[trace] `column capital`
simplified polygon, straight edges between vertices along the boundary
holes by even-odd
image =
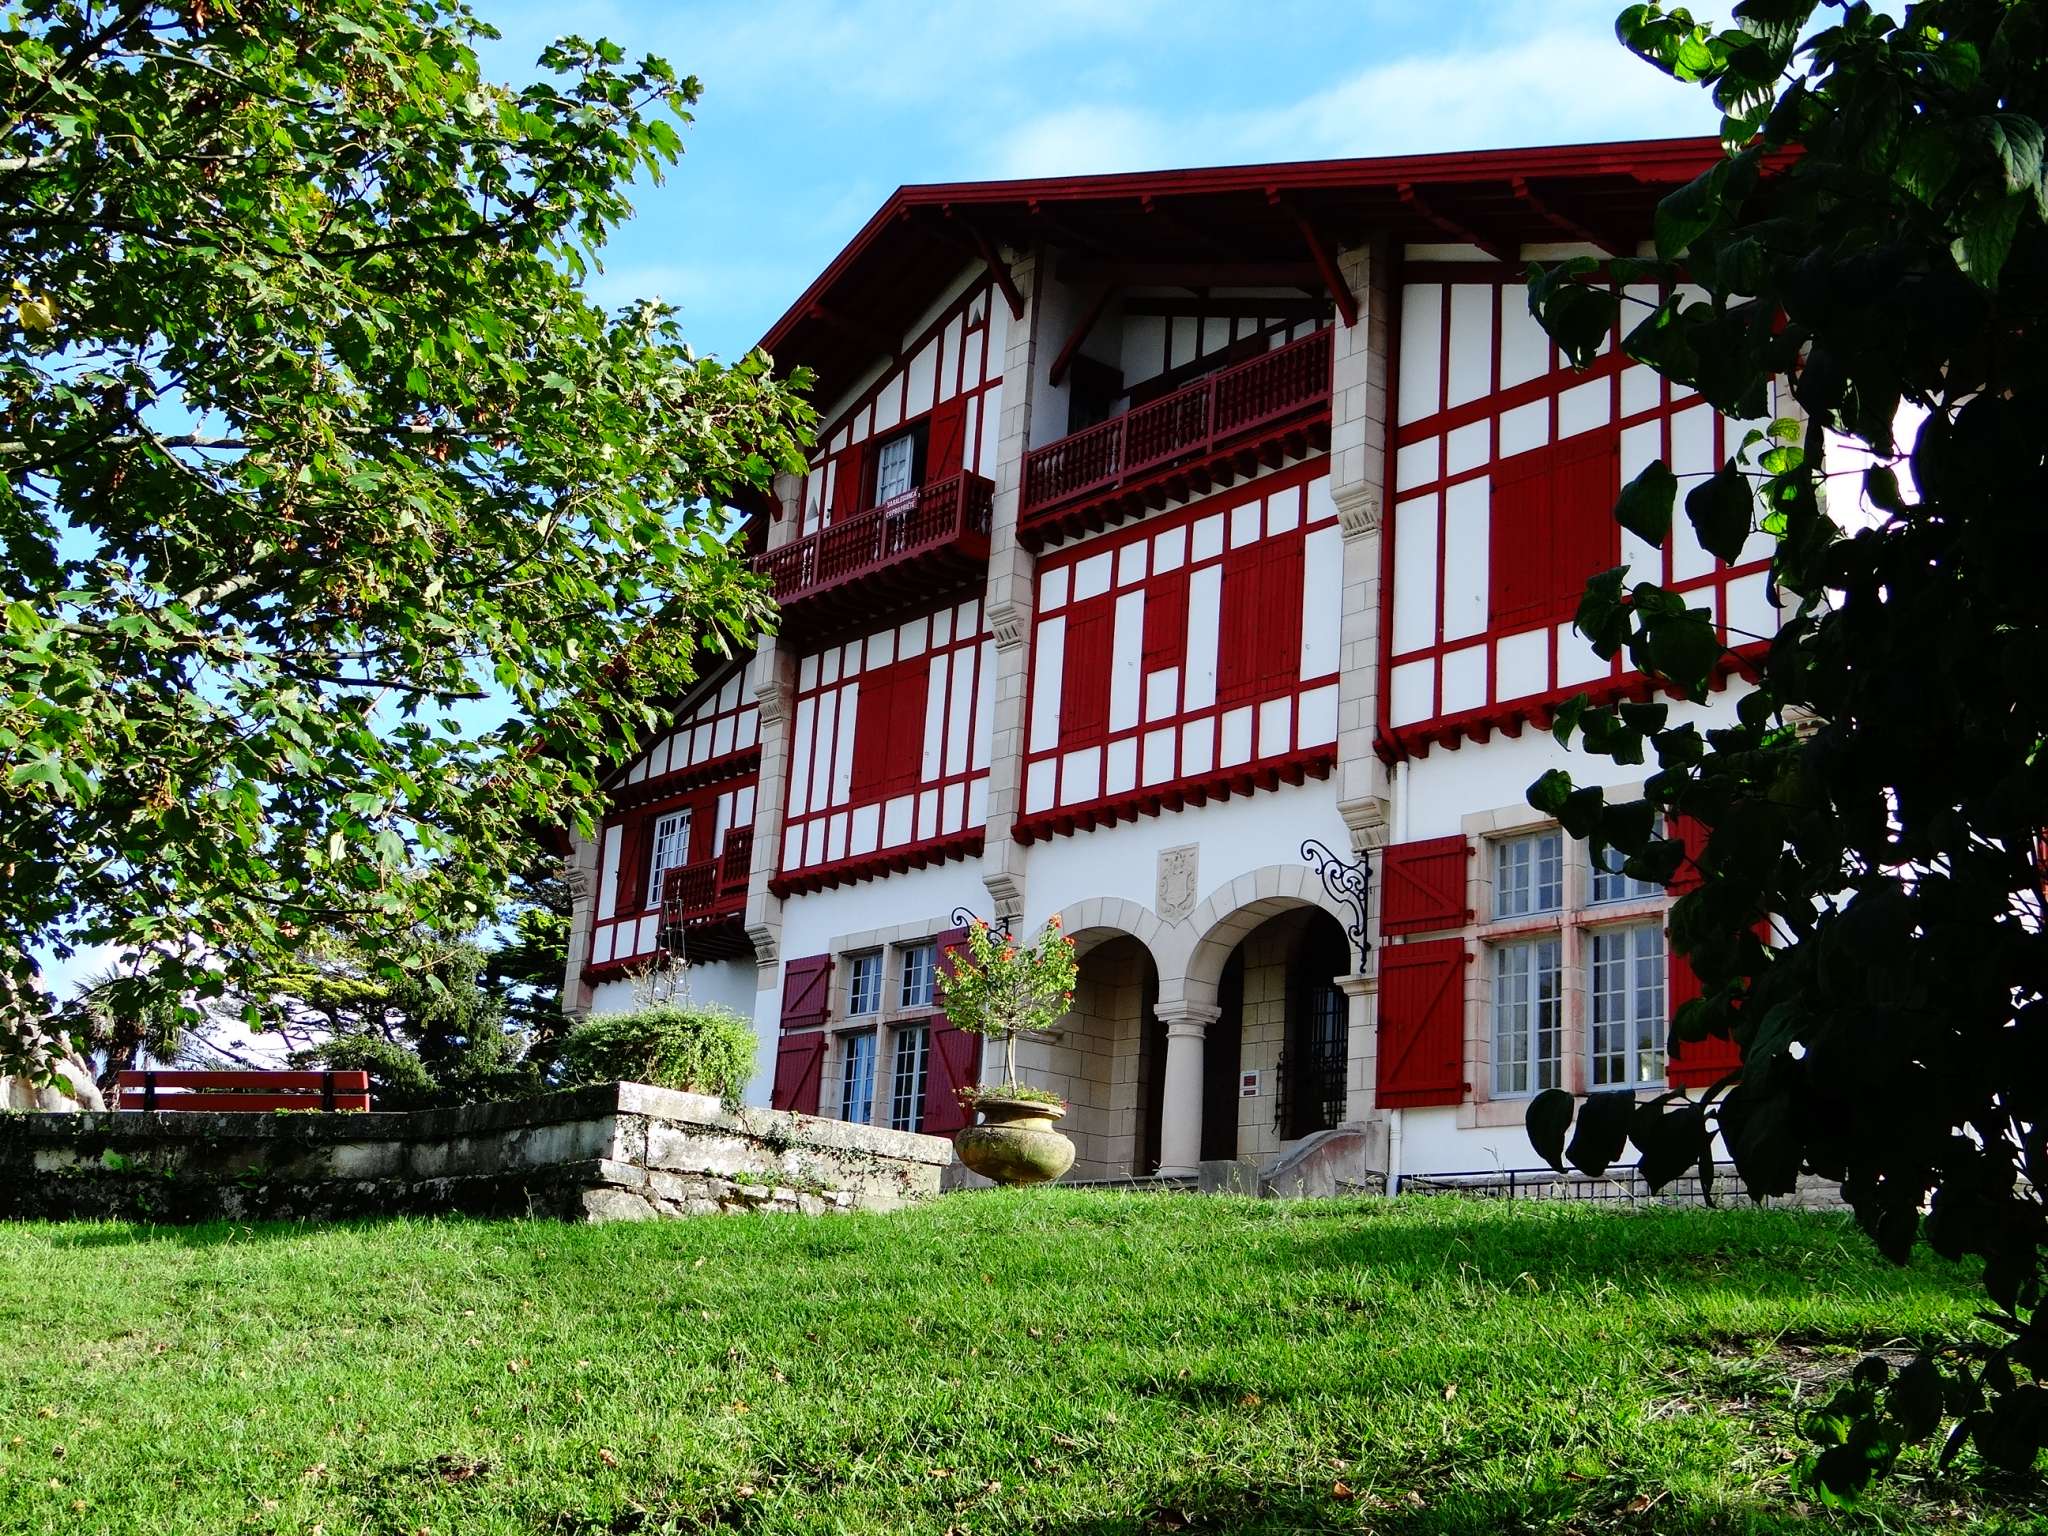
[[[1382,523],[1382,508],[1380,499],[1376,492],[1363,482],[1350,482],[1332,487],[1332,498],[1337,506],[1343,538],[1350,539],[1378,532]]]
[[[1213,1005],[1178,1002],[1155,1005],[1155,1015],[1165,1025],[1168,1038],[1203,1038],[1208,1025],[1221,1017],[1221,1009]]]
[[[1354,998],[1370,995],[1377,991],[1377,977],[1369,974],[1359,973],[1332,978],[1336,985],[1347,997]]]

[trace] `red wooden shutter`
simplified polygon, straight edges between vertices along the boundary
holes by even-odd
[[[958,1099],[959,1090],[973,1086],[978,1079],[982,1041],[979,1036],[961,1030],[942,1020],[935,1020],[931,1026],[926,1088],[922,1121],[924,1134],[950,1135],[965,1127],[971,1118]]]
[[[1061,739],[1063,743],[1086,743],[1107,735],[1111,684],[1114,608],[1112,598],[1106,594],[1072,607],[1066,624],[1061,692]]]
[[[1536,622],[1545,617],[1551,601],[1554,449],[1547,446],[1497,462],[1491,473],[1488,564],[1490,628],[1507,630]]]
[[[1379,953],[1378,1044],[1376,1063],[1376,1103],[1381,1107],[1408,1107],[1462,1103],[1467,1088],[1464,1073],[1464,981],[1469,955],[1462,940],[1448,939],[1382,948]]]
[[[1389,846],[1381,854],[1381,931],[1383,935],[1408,934],[1463,926],[1473,916],[1467,904],[1467,867],[1473,846],[1461,835]]]
[[[1187,599],[1187,571],[1183,568],[1151,579],[1145,589],[1142,672],[1147,675],[1159,669],[1181,665],[1185,659]]]
[[[1619,492],[1618,436],[1605,432],[1595,432],[1558,444],[1553,477],[1550,613],[1561,618],[1575,613],[1588,579],[1619,564],[1619,526],[1613,515]]]
[[[1260,573],[1257,647],[1260,664],[1260,694],[1267,696],[1292,690],[1299,677],[1301,661],[1301,634],[1305,541],[1298,532],[1265,541]]]
[[[1261,635],[1265,616],[1261,611],[1264,593],[1265,562],[1261,545],[1255,542],[1225,551],[1221,567],[1217,669],[1217,695],[1219,702],[1238,702],[1258,695],[1266,671]]]
[[[779,1046],[771,1104],[774,1109],[816,1115],[819,1109],[823,1059],[828,1037],[822,1030],[782,1038]]]
[[[830,1000],[830,981],[834,962],[830,954],[791,959],[785,965],[782,1016],[782,1027],[785,1031],[818,1027],[826,1023]]]
[[[895,672],[889,722],[889,735],[884,760],[884,791],[893,795],[916,787],[923,768],[930,668],[929,656],[898,664]],[[955,666],[967,664],[963,653],[955,653]]]
[[[841,454],[838,459],[828,523],[835,523],[851,517],[863,510],[865,498],[863,482],[865,477],[864,447],[856,446]]]
[[[938,406],[930,416],[923,484],[932,484],[949,479],[962,471],[965,401],[957,397]]]
[[[941,1016],[932,1020],[922,1123],[925,1134],[949,1135],[965,1127],[970,1118],[957,1099],[959,1089],[973,1085],[979,1076],[981,1038],[956,1028]],[[934,939],[935,967],[941,974],[951,975],[953,953],[964,946],[967,934],[965,927],[955,927],[939,933]]]
[[[850,796],[857,801],[872,798],[881,788],[887,776],[890,729],[895,697],[897,672],[893,667],[867,673],[862,679],[857,699],[850,781]]]

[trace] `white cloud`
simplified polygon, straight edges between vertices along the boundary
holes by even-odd
[[[1369,67],[1295,102],[1257,108],[1179,113],[1105,105],[1079,105],[1048,112],[1024,124],[998,150],[994,172],[1006,176],[1046,176],[1152,168],[1552,144],[1711,132],[1719,121],[1701,89],[1676,83],[1626,54],[1610,36],[1559,32],[1457,52],[1401,58]]]

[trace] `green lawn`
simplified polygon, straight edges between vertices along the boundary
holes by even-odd
[[[1797,1415],[1861,1350],[1966,1325],[1975,1301],[1969,1272],[1930,1260],[1894,1271],[1840,1218],[1769,1212],[1636,1212],[1431,1199],[1299,1204],[1074,1192],[962,1194],[899,1216],[822,1219],[744,1217],[600,1228],[452,1221],[313,1228],[0,1227],[0,1532],[563,1533],[746,1531],[1018,1531],[1060,1536],[1156,1531],[2004,1531],[2048,1529],[2025,1487],[1984,1482],[1969,1455],[1943,1480],[1922,1459],[1853,1518],[1806,1508],[1789,1482]]]

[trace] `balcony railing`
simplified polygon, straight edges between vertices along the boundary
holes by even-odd
[[[1026,519],[1123,486],[1140,477],[1206,454],[1325,404],[1330,396],[1333,331],[1325,328],[1248,361],[1223,369],[1168,395],[1038,449],[1027,456],[1020,517]]]
[[[861,513],[755,558],[755,568],[770,577],[774,597],[784,608],[881,571],[908,564],[936,551],[952,551],[972,560],[986,561],[993,486],[985,477],[963,472]]]
[[[662,914],[665,927],[684,927],[726,919],[744,909],[751,863],[753,835],[751,827],[729,831],[721,855],[669,869],[664,876]]]

